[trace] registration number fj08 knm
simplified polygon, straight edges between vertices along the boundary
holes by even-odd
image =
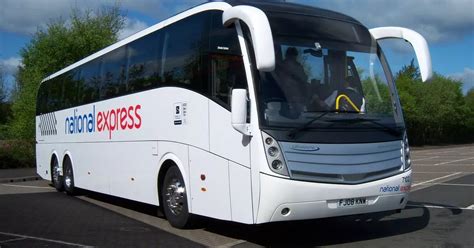
[[[339,208],[350,207],[354,206],[367,205],[367,199],[365,198],[348,198],[346,199],[342,199],[338,200],[338,205],[337,205]]]

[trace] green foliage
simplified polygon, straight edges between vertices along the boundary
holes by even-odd
[[[449,143],[458,142],[473,142],[472,129],[473,125],[469,123],[469,117],[473,114],[468,106],[462,93],[462,86],[461,82],[436,74],[430,82],[424,83],[421,81],[418,70],[414,65],[413,62],[409,65],[404,67],[396,76],[397,85],[411,143],[420,145],[427,144]]]
[[[6,83],[5,81],[3,68],[0,65],[0,140],[5,139],[7,136],[8,128],[6,125],[7,121],[10,119],[11,115],[11,105],[7,100],[7,94]]]
[[[467,93],[465,97],[466,115],[465,126],[466,124],[468,136],[467,138],[474,142],[474,88],[471,88]]]
[[[71,15],[69,22],[62,20],[57,20],[48,24],[46,29],[42,29],[38,30],[30,42],[21,52],[22,62],[17,77],[17,89],[13,96],[14,103],[12,107],[13,113],[13,119],[11,123],[11,133],[15,138],[24,139],[33,139],[35,131],[35,116],[36,96],[41,80],[47,76],[105,47],[116,42],[118,33],[124,24],[124,19],[120,14],[118,6],[106,9],[96,12],[89,11],[81,12],[74,10]]]
[[[0,136],[0,169],[12,168],[31,167],[35,167],[35,144],[34,140],[1,140]]]
[[[2,66],[0,64],[0,104],[6,102],[7,98],[6,82],[5,81],[4,70]],[[1,115],[3,113],[1,112],[0,112]]]
[[[26,47],[21,50],[22,63],[16,76],[17,82],[16,88],[12,95],[13,102],[11,109],[13,113],[11,120],[7,125],[3,124],[0,116],[0,168],[25,167],[33,167],[35,162],[34,148],[36,96],[41,80],[55,72],[117,41],[117,35],[124,24],[124,17],[120,15],[119,7],[115,6],[95,12],[90,11],[80,12],[73,9],[69,21],[59,20],[53,21],[44,29],[39,29]],[[3,94],[3,77],[0,77],[0,100],[4,99]],[[0,105],[1,116],[5,112],[10,111],[10,105],[7,110],[3,110],[1,100]]]

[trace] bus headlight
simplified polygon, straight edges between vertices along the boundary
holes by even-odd
[[[268,149],[268,154],[272,157],[276,157],[278,155],[279,151],[279,149],[277,147],[273,146],[269,148]]]
[[[404,165],[404,170],[410,169],[411,165],[410,150],[407,135],[405,131],[403,138],[402,144]]]
[[[289,176],[289,174],[282,153],[280,152],[281,150],[278,143],[272,137],[267,134],[263,132],[262,133],[264,144],[265,152],[268,164],[270,169],[274,172],[281,175]]]

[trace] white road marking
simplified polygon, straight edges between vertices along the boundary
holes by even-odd
[[[0,244],[2,244],[10,242],[18,241],[28,239],[26,238],[22,237],[20,238],[16,238],[5,240],[0,241]]]
[[[415,171],[411,173],[426,174],[448,174],[453,172],[423,172]],[[463,173],[472,173],[470,172],[460,172]]]
[[[474,187],[474,184],[460,184],[444,183],[425,183],[425,185],[434,185],[449,186],[455,186],[470,187]]]
[[[430,167],[437,166],[439,165],[433,164],[417,164],[414,166],[421,167]],[[451,166],[449,167],[460,166],[470,166],[474,165],[474,164],[452,164],[448,166]]]
[[[474,157],[469,157],[471,158],[468,158],[456,160],[445,162],[434,164],[435,166],[440,165],[448,164],[457,162],[469,160],[474,159]]]
[[[454,173],[440,177],[418,183],[413,184],[412,187],[416,187],[417,186],[426,184],[439,180],[450,177],[461,174],[463,172],[457,172],[455,173]]]
[[[443,209],[451,209],[468,210],[474,210],[474,208],[470,208],[473,206],[465,207],[461,207],[443,206],[432,205],[420,204],[408,204],[405,206],[414,207],[424,207],[428,208]]]
[[[471,206],[466,207],[467,209],[474,210],[474,205],[469,205]]]
[[[435,158],[439,158],[439,156],[435,156],[426,158],[418,159],[412,159],[412,162],[426,160],[434,159]]]
[[[446,153],[459,151],[461,152],[465,150],[466,149],[474,149],[474,146],[470,146],[468,147],[460,147],[444,149],[434,149],[418,150],[412,150],[413,154],[418,155],[433,155],[442,154]],[[440,152],[439,150],[441,150]]]
[[[5,232],[0,232],[0,234],[4,235],[11,236],[28,239],[33,239],[38,240],[55,243],[72,246],[83,247],[93,247],[91,246],[87,246],[82,244],[65,242],[64,241],[48,239],[44,238],[37,237],[25,235],[11,233]]]
[[[97,200],[84,196],[77,196],[76,198],[83,200],[101,207],[112,211],[122,215],[152,226],[156,227],[160,229],[189,240],[199,243],[207,247],[228,247],[233,244],[233,245],[246,242],[245,240],[240,240],[204,230],[205,229],[195,229],[183,230],[174,228],[164,219],[156,217],[150,217],[150,215],[146,214],[119,206]]]
[[[248,241],[242,240],[236,240],[236,241],[225,244],[224,245],[216,246],[216,248],[228,248],[244,243]]]
[[[13,187],[27,188],[31,188],[46,189],[52,189],[51,187],[47,187],[35,186],[19,185],[11,184],[2,184],[2,186]]]

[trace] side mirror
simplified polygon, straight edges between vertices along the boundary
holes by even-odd
[[[370,29],[370,32],[374,39],[379,40],[393,38],[403,39],[410,43],[414,49],[416,54],[420,70],[421,77],[423,82],[430,80],[433,74],[432,67],[431,58],[427,42],[423,36],[416,32],[412,30],[406,28],[396,27],[380,27],[376,28]]]
[[[252,136],[250,126],[247,122],[247,89],[232,89],[231,109],[232,113],[231,119],[231,123],[234,129],[243,134],[247,136]]]

